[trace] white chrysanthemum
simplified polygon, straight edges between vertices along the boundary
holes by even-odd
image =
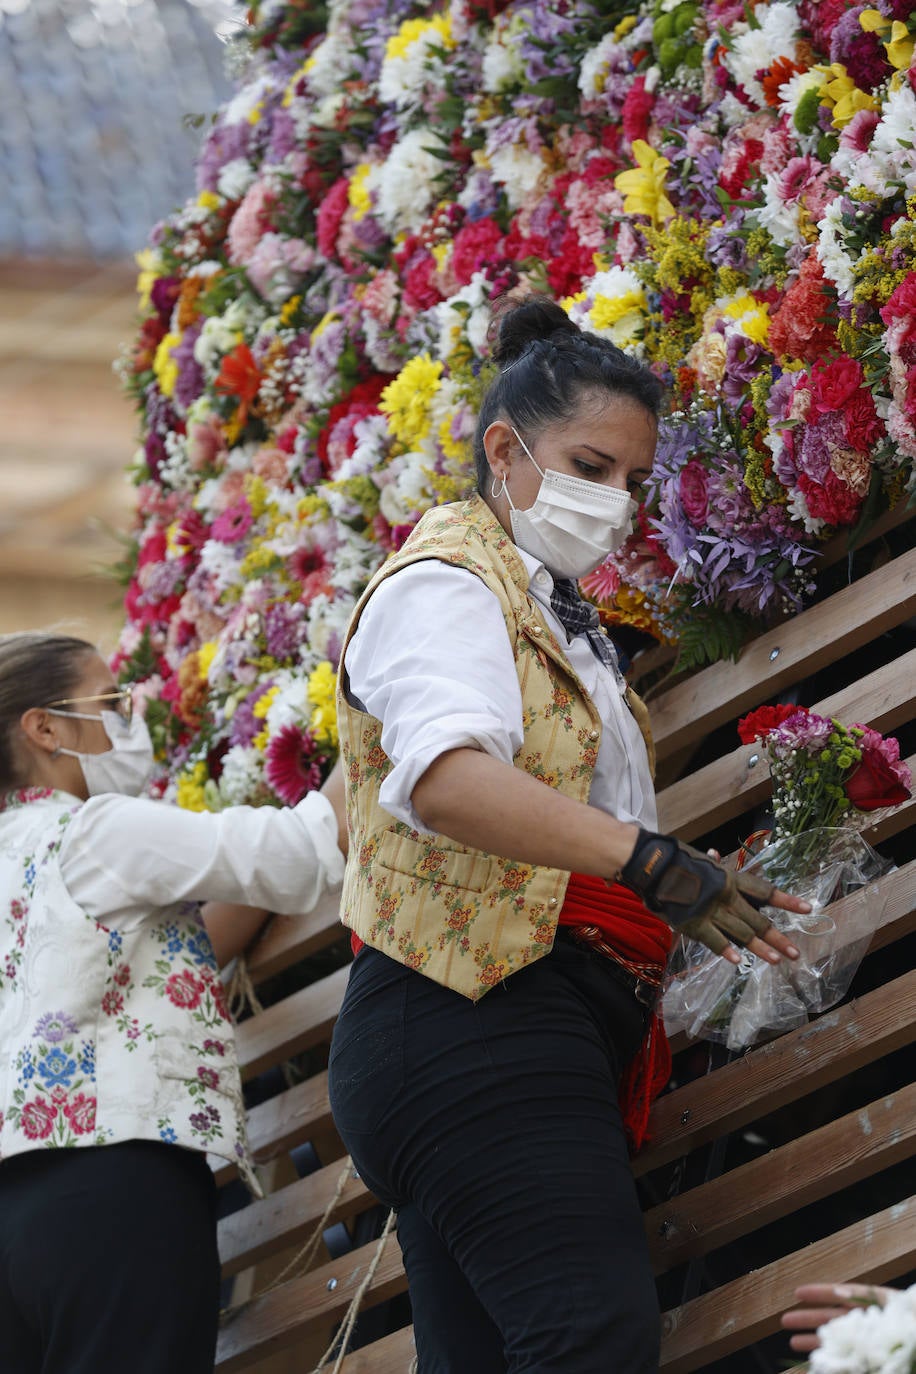
[[[594,100],[603,90],[606,82],[611,57],[618,47],[618,42],[613,32],[610,32],[594,47],[586,53],[581,63],[578,81],[579,91],[585,100]]]
[[[256,80],[239,90],[226,106],[223,114],[222,123],[230,126],[247,122],[262,101],[273,88],[273,81],[269,75],[262,75]]]
[[[386,416],[379,414],[364,417],[357,422],[353,431],[355,446],[351,456],[343,462],[337,474],[338,481],[378,471],[392,442],[391,434]],[[328,496],[337,496],[331,488]]]
[[[641,355],[642,347],[640,340],[643,329],[647,304],[644,287],[638,276],[631,269],[616,265],[588,279],[584,286],[588,297],[583,301],[574,303],[569,310],[570,317],[580,326],[604,337],[629,352]]]
[[[243,586],[244,580],[241,571],[241,562],[235,545],[230,545],[211,538],[204,545],[200,554],[199,564],[210,580],[211,592],[214,596],[221,594],[234,586]]]
[[[256,179],[256,173],[249,161],[245,158],[239,157],[227,162],[220,171],[217,183],[217,189],[220,195],[229,200],[241,200],[246,192]]]
[[[335,553],[334,568],[330,581],[333,586],[354,596],[359,593],[385,558],[385,552],[377,542],[368,539],[354,531],[347,529]]]
[[[878,164],[887,182],[902,181],[909,196],[916,188],[916,152],[912,146],[916,127],[916,94],[907,82],[891,92],[884,106],[881,119],[875,129],[869,149],[869,156]]]
[[[329,32],[325,38],[314,48],[305,65],[306,74],[310,89],[315,95],[330,96],[339,90],[343,73],[349,70],[351,54],[351,42],[345,33]]]
[[[493,180],[503,186],[511,209],[516,210],[532,195],[545,171],[545,163],[540,155],[521,145],[516,144],[507,147],[499,148],[488,154]]]
[[[380,171],[378,186],[378,215],[385,227],[392,233],[413,231],[422,224],[436,196],[435,180],[441,174],[443,163],[428,149],[438,146],[444,153],[446,145],[436,132],[427,127],[410,130],[395,144]]]
[[[799,227],[798,202],[787,203],[779,193],[780,177],[774,174],[766,174],[764,185],[764,205],[754,211],[754,217],[761,226],[767,230],[775,244],[785,247],[797,242],[800,236]]]
[[[330,659],[333,663],[338,660],[346,632],[355,604],[355,597],[348,594],[339,595],[332,599],[322,593],[314,599],[309,608],[308,623],[308,639],[310,647],[321,660]]]
[[[223,357],[234,349],[246,324],[246,311],[240,300],[230,302],[222,316],[211,316],[206,319],[194,346],[195,360],[203,369],[209,381],[219,372]]]
[[[430,452],[415,450],[397,457],[385,472],[388,480],[381,490],[380,501],[380,511],[391,526],[413,523],[417,518],[434,504],[435,498],[430,488],[428,473],[434,460]]]
[[[524,69],[517,42],[510,39],[504,22],[499,24],[484,52],[482,63],[482,85],[485,92],[495,94],[519,84],[524,76]]]
[[[826,277],[833,282],[841,296],[851,297],[855,281],[853,260],[844,249],[845,229],[843,225],[841,204],[839,198],[828,205],[822,218],[818,223],[817,256],[823,267]]]
[[[441,86],[443,79],[443,61],[438,51],[454,47],[449,21],[437,15],[432,21],[408,21],[408,25],[421,26],[412,41],[406,37],[406,25],[390,40],[381,66],[378,89],[381,102],[395,105],[400,111],[418,105],[425,91],[432,86]]]
[[[234,746],[227,751],[222,761],[222,769],[218,786],[221,799],[228,805],[244,805],[253,797],[262,779],[263,765],[263,757],[260,751],[254,747]]]
[[[456,348],[467,342],[478,356],[483,356],[486,350],[488,329],[490,317],[489,298],[489,284],[483,272],[474,272],[471,282],[445,301],[438,304],[435,309],[439,333],[436,355],[442,362],[447,362]]]
[[[798,13],[795,4],[777,3],[755,10],[755,19],[760,27],[748,28],[733,38],[731,49],[723,59],[726,68],[741,88],[761,107],[766,104],[765,92],[757,77],[758,72],[769,70],[777,58],[794,56],[798,32]]]
[[[188,271],[188,277],[207,278],[223,270],[223,265],[214,260],[206,260],[191,267]]]
[[[812,68],[802,72],[793,73],[778,89],[779,107],[780,113],[790,121],[793,121],[799,104],[803,97],[812,90],[820,90],[826,80],[823,73]]]
[[[790,493],[787,504],[787,509],[792,520],[803,525],[806,532],[813,535],[818,536],[824,528],[826,523],[823,519],[813,516],[809,511],[804,493],[800,487],[794,487]]]
[[[301,663],[296,670],[283,670],[275,675],[273,680],[274,686],[280,689],[273,698],[264,718],[265,724],[271,737],[287,725],[294,724],[301,726],[307,722],[311,714],[312,706],[308,697],[308,669]]]

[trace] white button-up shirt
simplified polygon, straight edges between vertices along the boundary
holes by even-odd
[[[498,600],[477,575],[439,559],[414,562],[383,581],[365,606],[345,657],[350,702],[382,722],[382,746],[394,766],[380,789],[380,803],[391,815],[421,832],[426,829],[410,802],[415,785],[437,757],[452,749],[473,746],[509,764],[523,744],[522,700],[516,665]],[[540,561],[517,547],[530,578],[528,593],[538,604],[549,627],[601,716],[603,732],[588,802],[625,822],[636,821],[651,831],[657,827],[655,797],[644,740],[623,696],[624,684],[597,658],[584,635],[569,637],[550,606],[553,577]]]

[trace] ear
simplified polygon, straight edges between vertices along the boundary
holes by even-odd
[[[46,709],[35,707],[26,711],[20,718],[20,727],[26,738],[32,746],[42,752],[52,756],[60,745],[59,733],[56,719]]]
[[[506,477],[517,454],[518,445],[511,427],[505,420],[496,420],[490,424],[483,436],[483,445],[491,470],[496,477]]]

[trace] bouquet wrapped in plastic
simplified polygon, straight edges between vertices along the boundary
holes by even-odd
[[[754,853],[750,842],[741,855],[780,887],[812,902],[812,911],[804,916],[769,908],[767,914],[800,950],[799,960],[771,965],[746,953],[737,966],[715,956],[696,941],[684,940],[672,956],[662,1005],[667,1032],[719,1041],[734,1051],[804,1024],[811,1013],[824,1012],[843,998],[884,913],[876,880],[891,868],[848,822],[857,814],[903,803],[910,795],[911,778],[896,741],[860,725],[848,727],[799,707],[762,708],[743,720],[738,728],[745,743],[761,739],[767,751],[773,785],[774,830],[754,838],[769,840]]]

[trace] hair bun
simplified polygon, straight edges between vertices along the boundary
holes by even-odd
[[[502,368],[515,362],[533,342],[550,339],[558,334],[578,335],[582,332],[569,318],[561,307],[547,295],[532,294],[520,299],[508,298],[502,308],[498,307],[494,319],[495,342],[493,346],[493,356]]]

